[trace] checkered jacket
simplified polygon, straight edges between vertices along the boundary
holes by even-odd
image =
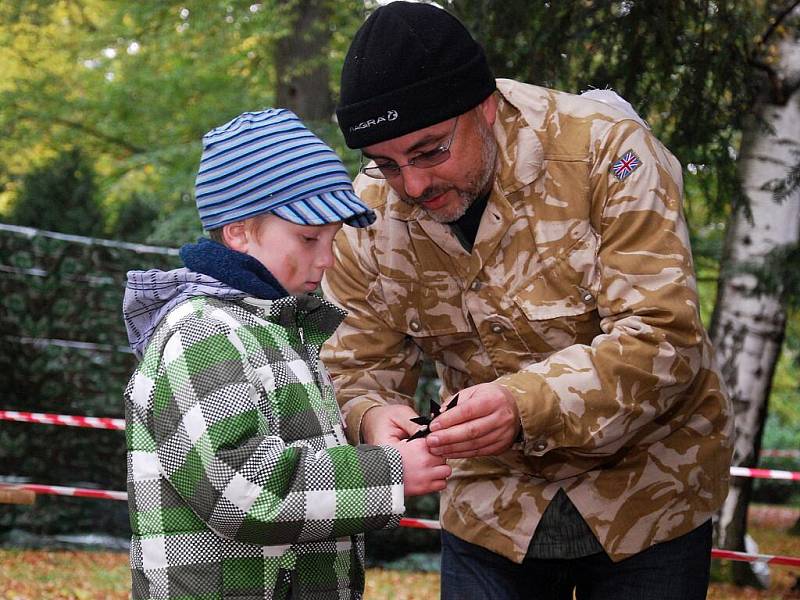
[[[342,320],[343,312],[313,295],[267,300],[230,301],[197,296],[178,305],[161,321],[125,391],[129,505],[132,530],[131,558],[133,599],[312,598],[360,598],[363,590],[363,531],[396,526],[403,511],[402,464],[399,452],[387,446],[347,446],[331,382],[319,360],[319,347]]]

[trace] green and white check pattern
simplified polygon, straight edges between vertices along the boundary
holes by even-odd
[[[269,301],[226,301],[198,296],[177,306],[161,321],[125,391],[128,456],[128,488],[132,531],[131,556],[133,599],[312,598],[360,598],[363,590],[363,531],[396,526],[403,511],[402,462],[398,452],[389,446],[348,446],[331,382],[319,360],[319,347],[344,317],[342,311],[317,297],[309,295]]]

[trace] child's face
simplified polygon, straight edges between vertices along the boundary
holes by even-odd
[[[321,281],[324,271],[332,265],[334,260],[332,246],[333,239],[342,226],[342,222],[318,226],[297,225],[272,214],[268,214],[258,220],[254,227],[245,228],[245,249],[236,248],[260,261],[276,278],[290,294],[298,294],[315,290]]]

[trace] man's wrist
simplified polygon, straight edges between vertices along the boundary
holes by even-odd
[[[365,429],[365,425],[368,421],[367,414],[371,411],[380,405],[375,404],[365,409],[361,416],[359,427],[359,441],[362,443],[370,443],[366,441]]]

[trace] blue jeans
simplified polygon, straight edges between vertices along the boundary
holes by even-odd
[[[615,564],[603,553],[572,559],[525,559],[522,564],[518,564],[442,530],[441,599],[449,600],[572,600],[574,591],[576,600],[701,600],[706,598],[709,580],[712,527],[710,520],[693,531],[676,539],[658,544]]]

